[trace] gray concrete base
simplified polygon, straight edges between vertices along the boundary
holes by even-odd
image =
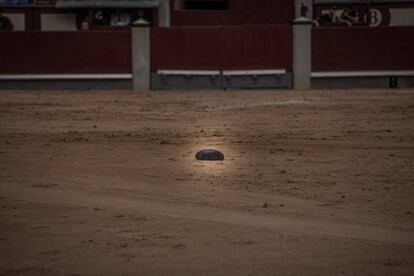
[[[161,90],[184,89],[222,89],[222,75],[166,75],[162,74],[152,73],[151,78],[151,89],[156,90]]]
[[[175,75],[173,74],[169,75],[154,73],[152,75],[152,89],[157,90],[188,89],[223,89],[232,88],[249,89],[272,88],[292,88],[292,73],[268,75],[222,75]]]
[[[192,77],[180,76],[164,78],[157,74],[152,74],[152,89],[158,90],[179,89],[212,89],[235,88],[292,88],[292,73],[288,73],[279,79],[274,76],[262,76],[259,78],[251,76],[233,77],[229,80],[222,76],[216,76],[213,78],[210,76],[194,76]],[[0,90],[132,90],[132,80],[0,80]],[[414,77],[327,77],[323,78],[320,77],[316,78],[312,78],[312,89],[342,89],[365,88],[414,88]]]
[[[407,88],[414,87],[414,77],[321,77],[317,78],[312,78],[312,89],[345,89],[368,88]]]
[[[0,80],[0,90],[132,90],[132,80]]]
[[[286,74],[264,75],[257,75],[235,76],[223,76],[223,88],[234,88],[249,89],[272,88],[288,88],[286,89],[292,88],[293,82],[292,77],[292,73],[284,73]]]
[[[414,88],[414,77],[398,77],[398,87],[401,88]]]

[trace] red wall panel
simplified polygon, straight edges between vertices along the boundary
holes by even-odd
[[[0,32],[0,70],[0,74],[106,74],[131,73],[131,33],[127,31],[125,32]]]
[[[174,1],[171,1],[171,17],[173,26],[194,26],[231,25],[245,25],[288,24],[294,19],[294,0],[229,0],[229,9],[224,11],[202,10],[177,10]]]
[[[153,28],[151,34],[151,62],[153,70],[166,69],[177,69],[216,70],[221,67],[221,50],[223,38],[223,29],[215,27],[173,27],[171,28]]]
[[[292,33],[290,25],[277,25],[275,26],[234,26],[225,28],[225,38],[223,41],[224,46],[222,50],[223,64],[223,69],[227,70],[238,69],[291,69],[292,59]]]
[[[414,70],[414,27],[382,27],[372,28],[368,27],[342,28],[330,28],[314,28],[312,34],[312,71],[355,71],[400,70]]]
[[[151,63],[153,71],[165,69],[190,70],[220,70],[265,69],[291,69],[292,59],[292,34],[290,25],[280,25],[278,26],[239,26],[217,27],[184,27],[162,28],[153,28],[151,36]]]
[[[172,16],[172,26],[209,26],[226,25],[230,25],[230,19],[229,12],[225,11],[173,11]]]
[[[230,6],[231,18],[231,24],[236,25],[265,24],[289,24],[294,18],[294,1],[292,0],[231,0]]]

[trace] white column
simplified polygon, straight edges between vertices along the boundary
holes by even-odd
[[[293,83],[294,89],[298,89],[302,90],[311,88],[311,36],[312,22],[310,19],[303,17],[299,17],[293,21]]]
[[[150,90],[151,86],[150,58],[150,29],[149,25],[144,25],[140,26],[132,26],[132,63],[133,85],[133,90],[138,91],[146,90]]]
[[[158,8],[158,14],[159,26],[162,27],[170,27],[171,23],[169,22],[171,21],[170,16],[170,0],[160,0],[160,4]]]

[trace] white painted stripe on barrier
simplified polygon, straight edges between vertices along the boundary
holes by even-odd
[[[41,74],[35,75],[0,75],[0,80],[84,80],[91,79],[95,80],[100,79],[109,79],[107,80],[116,79],[132,79],[132,74]]]
[[[221,72],[218,70],[158,70],[157,73],[161,75],[190,75],[188,76],[195,75],[220,75]]]
[[[283,69],[273,69],[271,70],[227,70],[223,71],[223,75],[226,76],[237,76],[256,75],[272,75],[285,74],[287,70]]]
[[[414,76],[414,72],[413,70],[409,70],[403,71],[399,70],[401,71],[349,71],[327,72],[313,72],[311,73],[311,77],[316,78],[320,78],[341,77],[377,77],[398,76]]]

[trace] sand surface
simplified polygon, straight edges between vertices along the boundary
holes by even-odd
[[[414,90],[339,90],[302,92],[288,91],[216,91],[134,93],[120,91],[0,92],[0,275],[414,275]],[[202,148],[220,149],[225,156],[224,162],[205,162],[194,160],[195,153]]]

